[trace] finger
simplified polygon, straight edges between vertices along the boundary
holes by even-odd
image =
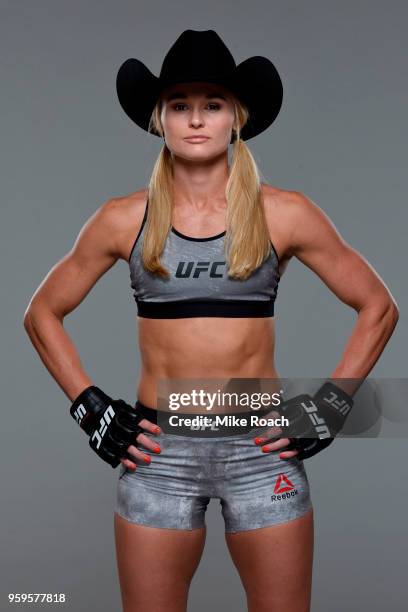
[[[160,434],[162,430],[161,429],[157,424],[153,423],[147,419],[144,418],[137,424],[141,427],[151,433],[155,435],[159,435]]]
[[[275,438],[279,437],[282,433],[282,429],[276,426],[273,427],[265,430],[261,432],[261,435],[257,436],[254,440],[255,444],[263,444],[270,440],[272,440]]]
[[[143,446],[149,450],[150,450],[156,453],[160,453],[161,452],[161,448],[159,444],[146,435],[142,433],[140,433],[136,438],[137,444]]]
[[[269,443],[273,443],[277,441],[277,439],[281,439],[280,436],[282,434],[282,430],[279,428],[273,428],[273,430],[269,430],[268,432],[262,432],[262,435],[255,437],[253,440],[256,445],[262,446]]]
[[[289,438],[279,438],[279,439],[273,442],[265,444],[262,445],[261,450],[264,452],[268,452],[275,451],[284,450],[284,448],[290,444],[290,442]],[[292,452],[290,451],[284,451],[287,452]]]
[[[134,463],[127,459],[120,459],[121,463],[127,468],[135,470],[136,469],[136,465]]]
[[[296,456],[299,452],[298,450],[290,450],[288,451],[283,451],[279,453],[279,457],[283,459],[288,459]]]
[[[140,465],[141,464],[150,464],[151,462],[151,456],[148,454],[139,449],[135,446],[134,445],[130,445],[127,449],[127,453],[133,457],[135,457],[134,458],[133,462]]]

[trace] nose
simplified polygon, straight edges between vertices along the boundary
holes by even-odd
[[[193,108],[190,115],[190,125],[194,127],[198,127],[203,125],[203,118],[201,113],[199,107],[197,108],[193,107]]]

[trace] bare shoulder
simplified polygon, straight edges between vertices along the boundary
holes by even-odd
[[[283,189],[270,185],[262,184],[265,214],[272,241],[276,246],[275,242],[279,245],[283,259],[289,259],[295,254],[297,243],[302,241],[303,236],[311,236],[316,231],[321,231],[324,227],[327,231],[331,224],[327,216],[319,206],[311,199],[300,191]]]
[[[145,211],[148,194],[148,188],[144,188],[126,195],[109,198],[100,208],[100,211],[103,215],[106,227],[112,235],[115,243],[115,247],[118,257],[127,261],[134,241],[142,224],[143,218]]]
[[[306,216],[312,212],[316,212],[321,209],[308,197],[299,191],[291,190],[287,190],[270,185],[262,184],[262,189],[266,214],[274,214],[278,213],[285,216],[285,218],[296,217],[300,214]]]
[[[279,257],[281,264],[280,268],[282,273],[293,254],[291,247],[292,242],[291,237],[292,233],[292,229],[296,222],[296,210],[298,206],[299,198],[299,192],[284,189],[271,185],[262,183],[261,185],[265,215],[271,240]]]

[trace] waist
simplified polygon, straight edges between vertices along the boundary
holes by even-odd
[[[138,334],[141,362],[141,372],[137,396],[144,404],[157,408],[156,389],[159,379],[213,379],[250,378],[278,378],[274,363],[274,342],[275,336],[273,319],[215,319],[196,318],[192,319],[165,320],[139,319]]]
[[[151,374],[159,376],[187,377],[190,371],[192,376],[202,376],[208,371],[209,376],[242,376],[244,370],[250,371],[247,376],[261,376],[260,371],[271,364],[273,358],[275,334],[273,318],[205,318],[197,317],[184,319],[152,319],[142,318],[138,320],[138,336],[143,367]]]

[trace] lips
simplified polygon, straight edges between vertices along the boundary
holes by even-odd
[[[183,140],[185,140],[192,143],[197,143],[204,142],[209,139],[209,137],[201,136],[196,136],[192,137],[188,137]]]

